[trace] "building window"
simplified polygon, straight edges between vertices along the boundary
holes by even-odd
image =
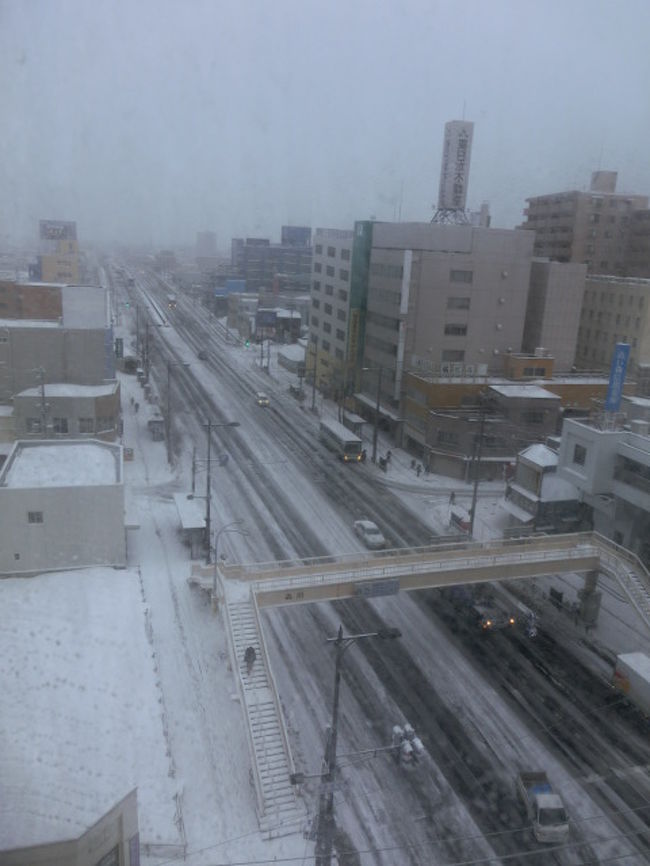
[[[97,432],[112,430],[114,427],[114,418],[111,416],[97,416]]]
[[[544,412],[539,410],[527,410],[523,411],[521,416],[523,423],[528,424],[539,424],[543,423],[544,419]]]
[[[336,252],[335,247],[329,246],[327,249],[327,253],[328,257],[334,257],[336,256]]]
[[[450,272],[450,281],[457,283],[466,283],[470,284],[473,283],[473,271],[469,270],[456,270],[452,269]]]
[[[94,433],[94,418],[78,418],[78,428],[80,433]]]
[[[350,259],[350,250],[348,249],[341,249],[341,259],[344,261],[349,261]]]
[[[446,324],[444,330],[444,334],[452,336],[466,336],[467,332],[467,325],[462,324]]]
[[[583,446],[579,444],[575,444],[574,448],[573,459],[573,463],[584,467],[586,461],[587,449]]]
[[[322,244],[316,244],[315,247],[315,254],[320,255],[322,254],[323,248]]]
[[[316,298],[312,298],[312,307],[315,309],[319,309],[320,305],[320,300]]]
[[[341,341],[345,340],[345,333],[342,329],[337,329],[336,332],[336,338]]]
[[[314,265],[314,270],[317,274],[322,272],[322,264],[319,262],[315,262]]]
[[[328,351],[329,351],[330,347],[330,345],[329,341],[325,340],[322,341],[322,346],[323,350]]]
[[[340,279],[344,281],[348,281],[349,277],[349,271],[346,269],[340,269],[339,271],[339,275]]]
[[[341,360],[343,360],[344,356],[343,352],[340,348],[336,348],[335,351],[335,355],[336,359]]]
[[[447,309],[455,309],[470,310],[470,297],[455,297],[451,296],[447,298]]]
[[[465,354],[464,350],[447,349],[442,351],[442,356],[441,358],[442,362],[463,362],[464,360]]]
[[[43,511],[28,511],[28,524],[43,524]]]
[[[54,433],[64,434],[68,433],[68,418],[55,417],[52,424]]]
[[[347,291],[342,289],[338,289],[338,293],[337,294],[338,298],[340,301],[347,302],[348,297],[348,293]]]
[[[311,324],[316,327],[318,327],[319,323],[319,321],[318,317],[312,315],[311,320]]]
[[[459,442],[459,438],[458,433],[454,431],[444,430],[437,430],[437,443],[442,444],[457,445]]]
[[[335,270],[333,266],[328,265],[326,268],[326,272],[327,276],[329,276],[333,277],[335,274]]]
[[[325,284],[325,291],[326,295],[332,296],[333,294],[333,286],[329,284]]]
[[[330,323],[328,322],[324,322],[323,327],[323,331],[328,334],[331,333],[332,327]]]
[[[330,315],[332,314],[332,310],[333,308],[331,304],[325,302],[324,306],[324,310],[325,314]]]
[[[321,285],[320,281],[313,280],[313,289],[316,291],[320,291]]]
[[[345,322],[346,320],[346,311],[344,310],[339,309],[338,311],[337,309],[337,320]]]

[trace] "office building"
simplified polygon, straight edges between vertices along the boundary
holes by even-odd
[[[358,401],[373,411],[376,392],[380,393],[383,414],[389,423],[399,417],[405,372],[417,368],[451,375],[500,373],[504,353],[521,351],[534,239],[530,232],[428,223],[398,223],[360,222],[355,225],[351,286],[349,351],[357,351],[357,368],[367,368],[359,383],[361,394]]]
[[[283,243],[272,243],[268,238],[233,238],[231,242],[231,271],[230,276],[245,279],[248,291],[256,291],[272,288],[277,275],[282,275],[285,279],[285,286],[290,285],[297,292],[310,292],[312,262],[311,231],[309,227],[283,226],[282,231]]]
[[[354,363],[356,359],[356,352],[349,353],[350,295],[351,263],[354,234],[351,230],[316,228],[314,235],[314,244],[309,332],[310,336],[307,363],[307,373],[310,378],[316,373],[317,386],[327,393],[339,392],[354,381]]]

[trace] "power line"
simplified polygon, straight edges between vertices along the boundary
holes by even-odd
[[[339,854],[353,853],[364,855],[422,849],[437,845],[495,839],[513,835],[530,829],[529,824],[518,828],[487,833],[442,838],[410,845],[399,845],[376,848],[342,850]],[[543,850],[522,851],[498,855],[499,861],[506,861],[516,857],[528,857],[564,851],[587,845],[595,845],[629,838],[650,832],[650,827],[626,833],[622,833],[594,840],[585,839],[553,846],[545,846]],[[287,864],[299,862],[314,861],[317,854],[298,857],[290,857],[279,860],[275,857],[259,860],[215,861],[208,866],[265,866],[265,864]],[[183,854],[161,862],[157,866],[166,866],[220,846],[256,834],[258,830]],[[608,817],[630,815],[650,809],[650,803],[632,809],[606,812],[571,821],[573,826]],[[443,866],[477,866],[495,861],[495,854],[477,859],[448,861]],[[578,866],[589,866],[594,863],[609,863],[625,857],[638,856],[639,852],[634,851],[626,854],[584,861]]]

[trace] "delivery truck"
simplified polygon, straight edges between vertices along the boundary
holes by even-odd
[[[569,826],[567,814],[561,797],[554,792],[545,772],[541,771],[522,771],[517,775],[516,784],[517,794],[525,806],[528,818],[531,822],[533,833],[537,841],[544,843],[563,843],[569,836]]]
[[[646,715],[650,715],[650,657],[641,652],[624,653],[617,656],[613,679],[614,687],[619,690]]]

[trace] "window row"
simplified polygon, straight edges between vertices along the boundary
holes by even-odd
[[[85,434],[90,434],[110,431],[114,429],[115,425],[115,420],[113,416],[97,416],[97,419],[90,417],[77,419],[77,432]],[[66,434],[70,432],[69,423],[69,419],[65,417],[54,417],[47,426],[55,433],[60,434]],[[28,433],[43,433],[41,417],[26,417],[26,429]]]

